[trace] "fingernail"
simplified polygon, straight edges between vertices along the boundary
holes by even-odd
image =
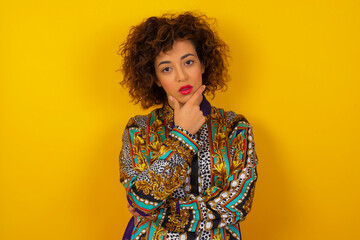
[[[172,101],[173,101],[173,97],[171,96],[169,96],[169,100]]]

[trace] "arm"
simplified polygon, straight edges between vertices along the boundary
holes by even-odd
[[[129,203],[141,214],[147,214],[151,213],[165,202],[166,199],[178,188],[183,184],[188,169],[193,157],[199,150],[199,146],[194,135],[200,128],[206,119],[200,109],[199,105],[202,99],[202,93],[205,89],[205,86],[201,86],[182,107],[174,97],[168,96],[171,103],[174,108],[174,120],[175,126],[162,144],[160,138],[156,139],[147,145],[147,141],[151,131],[155,137],[158,130],[154,130],[162,124],[162,121],[155,116],[155,120],[151,126],[140,128],[135,118],[129,121],[123,136],[123,147],[120,156],[120,179],[126,190]],[[149,128],[148,136],[146,137],[145,128]],[[138,122],[143,126],[143,120]],[[150,154],[151,149],[155,154]]]
[[[157,224],[171,231],[182,232],[188,231],[193,232],[208,230],[219,228],[244,220],[251,208],[257,176],[256,165],[257,167],[257,159],[254,147],[254,141],[252,128],[243,118],[239,118],[243,120],[236,121],[227,142],[225,147],[229,147],[231,155],[231,167],[229,173],[223,161],[217,161],[212,171],[217,177],[217,185],[207,189],[203,196],[190,196],[189,200],[185,201],[171,202],[163,214],[158,214],[155,220]]]
[[[176,126],[169,134],[169,136],[162,142],[158,139],[150,144],[147,143],[147,135],[145,129],[140,127],[136,121],[140,118],[131,118],[127,125],[123,135],[123,144],[120,156],[120,180],[125,188],[129,202],[136,210],[146,214],[151,213],[165,202],[165,201],[184,181],[188,165],[191,161],[193,157],[199,150],[199,146],[194,136],[181,128]],[[152,150],[156,149],[153,154],[149,154],[150,149]],[[161,121],[155,121],[154,124],[161,124]]]

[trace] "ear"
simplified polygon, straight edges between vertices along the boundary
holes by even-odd
[[[157,79],[155,79],[155,83],[159,86],[157,87],[162,87],[161,84],[161,82]]]
[[[205,71],[205,67],[202,63],[201,65],[201,72],[203,75]]]

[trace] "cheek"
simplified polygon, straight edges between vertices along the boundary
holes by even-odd
[[[202,72],[200,68],[196,73],[196,78],[197,80],[202,82]]]
[[[165,81],[166,82],[162,82],[162,84],[161,84],[163,89],[164,89],[167,94],[169,94],[171,91],[171,84],[170,84]]]

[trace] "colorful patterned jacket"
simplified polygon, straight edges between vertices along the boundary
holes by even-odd
[[[142,217],[132,218],[123,239],[241,239],[239,222],[245,219],[251,208],[257,176],[257,158],[254,147],[253,129],[243,116],[210,106],[209,102],[205,98],[199,106],[207,120],[197,134],[193,135],[177,126],[173,126],[173,109],[167,104],[145,116],[137,116],[130,119],[123,134],[123,144],[120,156],[120,181],[125,187],[129,203],[142,215],[148,214],[154,217],[152,221]]]

